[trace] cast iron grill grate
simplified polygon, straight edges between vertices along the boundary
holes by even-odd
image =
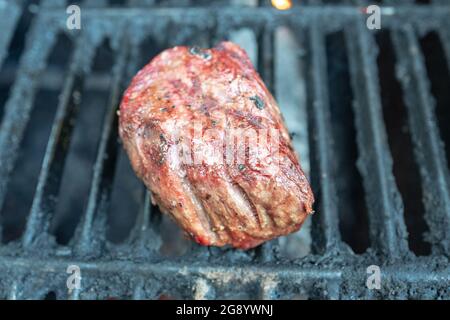
[[[350,298],[434,298],[449,299],[450,275],[449,259],[450,245],[450,201],[448,164],[435,110],[435,101],[418,37],[428,32],[436,32],[442,44],[448,67],[450,63],[449,4],[437,1],[427,5],[417,5],[409,1],[393,4],[383,3],[382,16],[383,29],[389,30],[396,62],[398,80],[403,92],[414,154],[419,170],[430,253],[419,257],[409,249],[403,201],[393,171],[393,161],[385,124],[377,58],[376,31],[368,31],[361,9],[368,5],[360,0],[341,4],[323,4],[311,0],[284,12],[267,7],[246,7],[200,6],[188,8],[175,6],[157,7],[150,1],[133,1],[121,8],[107,6],[106,1],[91,1],[82,8],[82,31],[71,31],[66,28],[65,1],[42,1],[30,27],[15,78],[4,106],[0,128],[0,208],[4,205],[11,177],[31,115],[41,76],[47,68],[46,61],[60,33],[65,33],[73,45],[63,82],[31,206],[24,229],[19,238],[0,245],[0,297],[14,299],[55,297],[59,299],[132,298],[157,298],[164,296],[179,298],[320,298],[327,299]],[[247,252],[194,246],[179,257],[165,257],[157,249],[162,237],[158,226],[159,218],[146,193],[127,241],[117,244],[107,240],[107,215],[119,150],[116,112],[124,88],[138,67],[141,43],[149,36],[164,47],[179,43],[188,43],[195,33],[205,36],[208,44],[228,37],[230,29],[251,28],[259,38],[258,67],[268,87],[274,89],[274,53],[272,33],[280,24],[289,27],[305,49],[308,121],[310,136],[311,179],[316,196],[316,213],[312,218],[312,253],[302,258],[290,259],[280,256],[276,241]],[[51,230],[66,160],[82,98],[83,87],[91,73],[96,50],[107,38],[114,56],[108,90],[108,99],[101,126],[86,204],[73,236],[64,244],[57,242]],[[330,56],[327,52],[326,38],[337,32],[342,33],[348,61],[349,86],[353,93],[352,106],[358,158],[357,163],[367,209],[370,246],[364,253],[355,254],[343,238],[340,228],[339,195],[336,179],[335,147],[333,143],[334,98],[329,82]],[[20,2],[6,1],[0,8],[0,22],[3,34],[0,40],[0,65],[5,58],[23,7]],[[69,292],[66,286],[68,265],[78,265],[82,273],[81,289]],[[372,291],[366,287],[367,269],[371,264],[380,266],[382,274],[381,289]]]

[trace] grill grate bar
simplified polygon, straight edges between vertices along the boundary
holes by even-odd
[[[151,198],[150,193],[144,185],[145,193],[142,205],[142,207],[139,212],[135,225],[131,233],[129,238],[129,242],[137,247],[137,251],[143,251],[141,250],[147,248],[152,251],[156,251],[161,247],[162,241],[160,233],[158,229],[160,222],[160,216],[153,209],[151,203]]]
[[[25,51],[20,61],[16,80],[12,88],[11,94],[5,105],[4,114],[0,127],[0,208],[2,208],[5,198],[10,175],[14,167],[15,162],[17,158],[21,141],[29,119],[32,108],[38,82],[39,76],[45,68],[46,64],[46,59],[56,39],[55,30],[48,27],[46,23],[37,19],[31,29],[26,42]]]
[[[341,239],[339,231],[335,184],[332,180],[332,154],[330,129],[329,98],[327,87],[326,60],[323,33],[318,23],[312,23],[308,30],[308,64],[309,68],[308,73],[308,100],[309,110],[308,114],[311,131],[310,137],[312,174],[311,175],[312,183],[316,194],[318,214],[313,217],[313,235],[319,252],[334,248],[339,244]],[[316,235],[314,230],[318,231]]]
[[[446,55],[447,63],[447,65],[450,69],[450,24],[448,20],[446,20],[442,28],[438,29],[438,33],[441,41]],[[436,5],[445,5],[449,7],[450,7],[448,0],[432,0],[432,3]]]
[[[18,287],[17,282],[17,281],[13,281],[9,289],[9,290],[7,298],[9,300],[17,300]]]
[[[392,38],[396,53],[398,62],[397,77],[402,84],[408,113],[408,118],[413,140],[415,146],[414,151],[420,167],[425,208],[425,217],[430,229],[428,239],[432,245],[433,251],[450,255],[450,188],[449,173],[443,148],[443,143],[439,135],[434,109],[435,102],[430,92],[430,84],[428,80],[424,62],[413,27],[409,25],[400,31],[393,33]]]
[[[133,296],[132,294],[133,300],[142,300],[146,298],[145,296],[144,289],[144,280],[141,278],[139,278],[136,282],[133,292]]]
[[[107,0],[84,0],[84,4],[83,5],[88,7],[95,8],[103,8],[107,6]]]
[[[316,260],[314,265],[308,262],[293,265],[279,264],[223,264],[215,262],[201,262],[189,260],[136,263],[131,260],[68,261],[59,259],[34,259],[5,257],[0,263],[0,269],[3,273],[12,268],[19,271],[26,270],[26,266],[32,263],[35,272],[39,272],[42,281],[35,283],[24,282],[21,292],[35,288],[30,285],[40,285],[46,280],[49,287],[60,287],[65,285],[66,277],[59,277],[61,270],[65,270],[69,264],[79,265],[83,275],[82,290],[79,297],[84,299],[93,293],[96,298],[105,298],[112,295],[117,296],[119,289],[121,297],[130,292],[142,298],[154,298],[158,288],[162,287],[169,294],[179,290],[190,296],[193,279],[204,279],[210,285],[232,293],[236,288],[233,284],[238,283],[244,286],[248,284],[270,284],[268,294],[283,294],[289,298],[287,293],[300,288],[310,293],[310,297],[321,296],[320,286],[332,291],[323,294],[330,298],[352,298],[369,294],[369,290],[363,285],[367,278],[366,269],[370,262],[364,259],[358,259],[343,265],[327,266]],[[420,260],[412,262],[404,261],[391,265],[382,267],[384,280],[382,288],[375,295],[388,296],[392,298],[403,296],[408,287],[413,297],[442,298],[449,297],[446,291],[450,285],[450,270],[444,259],[432,262]],[[96,291],[96,286],[104,281],[109,284],[112,278],[123,284],[112,291]],[[391,290],[392,287],[406,288],[405,290]],[[357,284],[354,290],[343,289]],[[217,296],[221,298],[224,294],[218,291]],[[412,269],[417,271],[413,273],[407,271]]]
[[[151,206],[150,192],[146,190],[144,198],[143,207],[140,211],[140,214],[137,219],[136,224],[136,230],[137,236],[139,243],[142,247],[145,243],[145,238],[144,236],[148,229],[150,220],[150,216],[153,214]]]
[[[213,286],[206,280],[205,279],[200,277],[200,278],[195,279],[193,286],[193,296],[189,298],[191,298],[197,300],[201,300],[212,299],[212,301],[215,297],[214,291],[215,291]]]
[[[439,34],[446,56],[447,61],[447,65],[448,65],[450,69],[450,25],[450,23],[449,22],[446,27],[442,29],[439,30]]]
[[[92,46],[88,45],[84,38],[80,38],[78,42],[70,63],[68,76],[66,78],[58,104],[56,115],[48,142],[39,178],[30,213],[22,240],[24,247],[32,246],[37,237],[45,235],[48,230],[55,205],[55,201],[58,192],[66,155],[69,148],[71,135],[73,127],[73,119],[75,118],[80,102],[80,94],[83,84],[83,79],[82,74],[84,66],[89,63],[93,56],[93,50]],[[80,59],[83,59],[83,63],[80,63]]]
[[[0,7],[0,30],[2,30],[2,35],[0,38],[0,68],[5,58],[7,53],[7,48],[11,40],[14,33],[14,30],[17,24],[22,10],[20,6],[19,6],[14,2],[8,2],[8,5],[3,5],[5,6]]]
[[[433,4],[438,5],[448,5],[448,1],[446,0],[431,0]]]
[[[88,20],[103,17],[107,20],[114,19],[127,19],[145,16],[146,18],[159,19],[169,19],[175,23],[191,24],[198,25],[199,21],[195,18],[216,17],[221,16],[227,18],[227,24],[231,26],[235,23],[238,24],[248,24],[258,26],[265,22],[274,22],[275,24],[284,20],[295,19],[302,17],[304,22],[310,22],[316,18],[325,22],[329,22],[332,17],[335,21],[348,22],[348,19],[361,16],[361,11],[359,7],[351,5],[341,5],[325,4],[323,5],[313,5],[297,6],[287,11],[275,10],[270,7],[240,7],[238,18],[236,16],[236,8],[222,7],[193,7],[188,10],[184,7],[158,7],[102,8],[92,5],[86,6],[83,11],[83,16]],[[395,10],[382,10],[383,22],[389,25],[400,18],[407,21],[431,18],[437,19],[437,22],[444,21],[448,15],[450,9],[447,5],[431,6],[405,6],[395,6]],[[51,16],[59,20],[61,19],[61,9],[52,7],[41,14]]]
[[[45,7],[43,8],[58,7],[62,8],[61,7],[65,6],[68,1],[64,0],[41,0],[40,2],[40,6]]]
[[[97,240],[105,235],[94,235],[93,229],[96,217],[105,220],[105,216],[99,217],[100,209],[106,209],[109,199],[117,154],[117,110],[124,85],[123,81],[127,64],[129,52],[129,46],[125,40],[122,40],[115,64],[113,68],[112,83],[111,87],[107,113],[104,121],[100,143],[98,148],[97,155],[93,170],[93,174],[86,211],[82,221],[78,239],[76,239],[76,248],[79,253],[86,253],[93,250],[92,240],[95,236]],[[105,231],[105,225],[100,229]]]
[[[73,291],[68,292],[68,300],[79,300],[80,298],[80,293],[81,287],[80,289],[76,288],[72,290]]]
[[[258,30],[258,71],[263,79],[266,86],[273,96],[276,96],[274,85],[274,47],[275,43],[274,38],[274,30],[270,26],[266,25]]]
[[[370,226],[370,238],[375,250],[392,257],[401,255],[408,251],[406,226],[403,218],[403,204],[392,173],[392,159],[387,142],[386,131],[382,118],[381,103],[376,65],[376,55],[374,39],[367,31],[363,22],[355,19],[355,23],[346,30],[346,39],[350,61],[350,69],[352,86],[355,97],[354,109],[359,157],[357,165],[360,170],[366,195]]]

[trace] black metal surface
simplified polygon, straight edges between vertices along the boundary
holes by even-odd
[[[404,5],[385,7],[382,18],[383,27],[391,30],[397,54],[398,77],[403,85],[416,158],[420,168],[429,235],[427,239],[434,249],[430,256],[418,257],[409,250],[402,201],[392,171],[392,158],[387,142],[385,125],[383,121],[376,60],[377,48],[373,38],[375,33],[364,27],[365,16],[357,5],[302,5],[283,13],[268,7],[255,8],[209,7],[182,8],[178,7],[156,8],[134,1],[140,8],[105,8],[102,1],[89,1],[90,6],[82,9],[82,31],[67,31],[64,1],[58,6],[47,1],[33,22],[0,126],[0,209],[3,204],[11,175],[30,116],[40,76],[46,68],[46,60],[60,32],[66,33],[76,45],[66,74],[30,213],[21,239],[0,245],[0,298],[43,298],[52,291],[58,299],[135,298],[157,298],[162,295],[183,298],[294,298],[302,297],[331,299],[384,298],[407,298],[450,299],[450,268],[449,264],[450,228],[449,172],[438,131],[422,55],[417,45],[418,31],[437,30],[448,53],[448,19],[450,8],[447,4],[422,6]],[[107,216],[118,153],[116,112],[122,91],[137,68],[141,43],[150,36],[162,47],[188,42],[197,34],[207,34],[214,39],[227,38],[229,30],[247,27],[255,31],[260,40],[259,52],[261,73],[268,85],[273,87],[273,29],[284,24],[294,31],[307,52],[307,92],[312,170],[311,177],[317,200],[312,230],[313,253],[303,258],[288,259],[280,255],[275,241],[250,251],[191,246],[181,257],[166,257],[157,250],[161,241],[160,218],[145,192],[134,227],[125,243],[114,244],[106,239]],[[363,254],[355,254],[342,240],[336,203],[335,179],[340,170],[333,168],[333,148],[329,107],[331,99],[327,86],[327,57],[325,53],[325,35],[338,30],[345,32],[354,100],[353,108],[359,159],[358,167],[362,177],[370,227],[370,248]],[[58,244],[49,228],[58,198],[62,174],[85,81],[90,72],[95,50],[105,39],[109,39],[115,58],[112,70],[108,102],[94,164],[87,204],[74,236],[67,245]],[[72,264],[78,265],[82,273],[82,288],[68,293],[66,268]],[[381,290],[368,290],[366,268],[372,264],[380,266],[382,273]],[[10,40],[18,13],[5,20],[7,35],[0,40],[0,59]],[[179,31],[174,39],[166,36],[171,30]],[[7,13],[0,11],[0,18]]]
[[[312,221],[318,225],[313,230],[317,230],[317,234],[313,234],[315,245],[320,252],[324,252],[339,247],[341,238],[339,232],[335,185],[331,182],[332,176],[332,149],[330,129],[329,100],[329,96],[327,90],[327,86],[322,84],[327,83],[325,47],[323,32],[319,23],[312,23],[309,29],[309,36],[308,38],[310,51],[309,56],[309,71],[308,73],[310,85],[309,99],[308,103],[312,108],[311,112],[308,113],[310,117],[310,122],[315,129],[311,137],[311,146],[313,150],[312,163],[312,170],[319,173],[312,176],[312,183],[317,199],[316,207],[321,213],[318,219]]]
[[[419,47],[412,27],[407,25],[403,30],[394,33],[393,42],[396,47],[397,54],[403,58],[398,66],[397,75],[407,93],[405,99],[408,108],[409,122],[416,147],[415,149],[417,160],[424,165],[420,171],[423,183],[424,202],[426,213],[425,218],[432,231],[428,235],[428,240],[431,244],[434,252],[443,252],[448,255],[450,251],[450,199],[449,189],[450,189],[449,173],[442,142],[439,136],[434,111],[434,101],[430,93],[429,85],[426,81],[426,73],[423,58],[419,53]]]
[[[403,219],[401,198],[396,186],[392,172],[392,160],[389,150],[381,112],[381,104],[376,69],[376,51],[373,38],[365,30],[364,24],[360,21],[347,32],[347,42],[350,60],[353,90],[355,95],[354,111],[356,116],[357,139],[361,157],[358,160],[358,165],[363,177],[364,187],[366,191],[366,199],[369,210],[370,236],[373,248],[380,251],[384,255],[402,257],[407,249],[405,225]]]

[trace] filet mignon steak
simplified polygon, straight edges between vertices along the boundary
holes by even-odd
[[[300,166],[279,109],[274,99],[253,67],[245,51],[232,42],[223,42],[211,49],[179,46],[164,51],[158,55],[135,76],[125,93],[120,108],[119,132],[134,170],[151,192],[153,203],[158,205],[162,212],[171,216],[185,232],[200,244],[218,246],[230,245],[237,248],[248,249],[270,239],[298,230],[312,209],[314,198],[308,182]]]

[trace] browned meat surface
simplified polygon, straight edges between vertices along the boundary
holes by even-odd
[[[270,239],[296,231],[312,211],[313,195],[308,182],[300,166],[281,116],[279,108],[252,65],[245,51],[231,42],[224,42],[211,49],[176,47],[166,50],[157,56],[136,75],[125,93],[120,108],[120,135],[134,170],[151,191],[152,199],[164,213],[169,214],[194,240],[203,245],[223,246],[229,244],[238,248],[250,248]]]

